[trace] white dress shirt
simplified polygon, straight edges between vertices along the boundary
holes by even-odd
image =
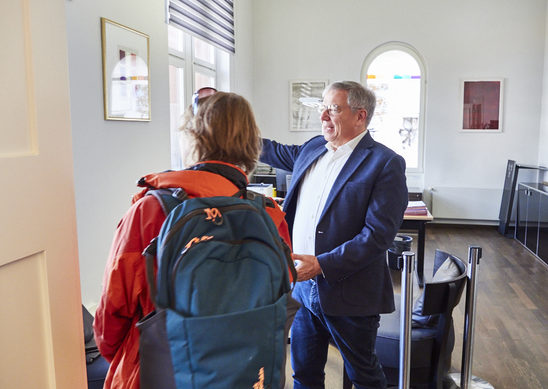
[[[316,255],[315,250],[315,241],[316,229],[318,222],[326,203],[329,194],[336,179],[355,147],[367,132],[366,130],[351,140],[336,149],[329,143],[325,144],[328,151],[319,158],[306,172],[299,190],[292,235],[293,252],[297,254],[303,254]]]

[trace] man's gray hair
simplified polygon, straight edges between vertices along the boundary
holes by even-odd
[[[329,90],[343,90],[347,91],[348,95],[347,101],[353,112],[359,109],[365,109],[367,113],[366,122],[366,128],[367,128],[374,114],[376,103],[376,97],[373,91],[354,81],[336,81],[327,86],[323,93],[324,96]]]

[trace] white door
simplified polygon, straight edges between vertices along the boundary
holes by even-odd
[[[77,249],[69,101],[68,70],[64,0],[1,0],[0,6],[0,271],[0,389],[29,389],[44,388],[75,389],[86,388],[80,289]]]

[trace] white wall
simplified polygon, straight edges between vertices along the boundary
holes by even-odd
[[[83,303],[93,308],[100,296],[103,273],[116,225],[130,205],[132,195],[137,192],[136,182],[143,174],[170,169],[168,56],[164,1],[99,0],[95,1],[67,0],[66,5],[71,101],[71,115],[73,139],[75,187],[80,267]],[[150,35],[151,122],[104,121],[103,114],[100,16],[104,17]],[[232,58],[234,73],[231,82],[231,89],[251,100],[253,90],[252,35],[252,0],[237,0],[235,4],[235,16],[236,54]]]
[[[253,42],[254,38],[253,29],[253,0],[236,0],[234,2],[235,36],[236,44],[235,48],[236,52],[232,57],[231,68],[232,66],[231,91],[241,95],[251,102],[253,99],[254,71],[253,66]]]
[[[139,177],[149,172],[165,170],[170,167],[167,32],[164,22],[164,2],[118,0],[114,2],[107,0],[89,1],[74,0],[66,2],[71,104],[71,116],[73,135],[74,167],[80,268],[83,304],[94,305],[100,296],[103,272],[116,225],[131,203],[131,196],[138,191],[135,184]],[[104,17],[149,35],[150,41],[151,122],[104,121],[103,111],[100,17]]]
[[[314,134],[288,132],[288,81],[294,79],[360,80],[360,73],[365,56],[377,46],[388,41],[403,41],[415,47],[427,62],[427,95],[424,187],[458,190],[465,187],[472,197],[465,200],[474,201],[474,193],[484,193],[492,205],[487,218],[497,220],[507,160],[514,159],[521,163],[537,164],[544,56],[545,26],[545,0],[497,0],[446,2],[435,0],[389,0],[367,1],[350,0],[335,2],[327,0],[256,0],[254,4],[254,106],[263,134],[283,142],[300,143]],[[503,132],[498,134],[473,134],[459,132],[460,116],[460,80],[467,77],[503,77],[505,81]]]

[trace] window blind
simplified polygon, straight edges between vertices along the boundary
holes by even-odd
[[[214,45],[220,48],[233,53],[235,52],[234,28],[233,0],[167,0],[167,9],[168,22],[173,25],[178,26]]]

